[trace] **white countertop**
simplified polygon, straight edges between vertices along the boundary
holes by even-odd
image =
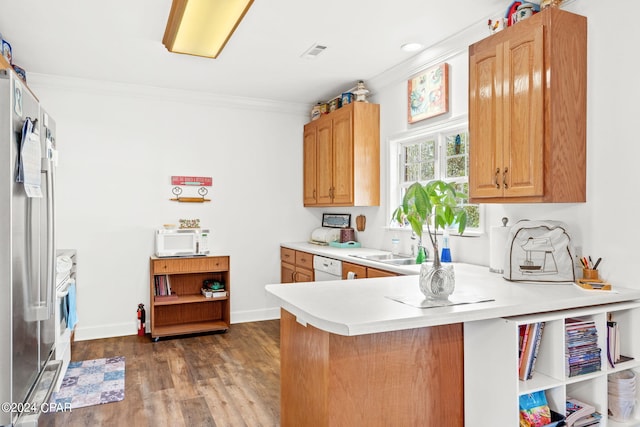
[[[423,298],[418,286],[418,277],[414,275],[393,277],[286,284],[271,284],[266,286],[267,292],[277,298],[280,306],[297,317],[298,321],[332,333],[348,336],[416,328],[567,309],[640,299],[640,290],[619,287],[614,284],[613,291],[586,291],[573,284],[552,284],[514,283],[504,280],[501,275],[489,272],[487,267],[455,263],[456,287],[453,296],[475,295],[493,299],[493,301],[434,308],[419,308],[390,299],[388,296],[404,296],[419,299]],[[324,248],[329,253],[339,251],[347,256],[358,249]],[[305,249],[282,244],[293,249]],[[373,262],[377,268],[381,263]]]
[[[389,271],[404,275],[412,275],[419,274],[420,270],[420,265],[410,265],[408,266],[387,264],[375,261],[354,257],[351,255],[360,255],[391,254],[387,251],[368,248],[340,248],[328,246],[323,246],[305,242],[292,242],[290,243],[282,243],[281,246],[292,249],[306,252],[339,260],[367,266]]]

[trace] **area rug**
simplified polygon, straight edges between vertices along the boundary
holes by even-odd
[[[56,404],[56,407],[66,410],[120,401],[124,400],[125,384],[125,356],[106,358],[76,362],[70,362],[64,377],[59,391],[53,394],[51,402]]]

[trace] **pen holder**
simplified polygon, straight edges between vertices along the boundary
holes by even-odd
[[[583,268],[583,277],[584,279],[593,280],[598,280],[599,277],[598,270]]]

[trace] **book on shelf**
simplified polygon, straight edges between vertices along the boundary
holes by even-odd
[[[593,320],[577,318],[570,318],[565,320],[565,336],[566,340],[565,357],[565,373],[569,377],[586,374],[601,370],[601,350],[598,346],[598,334],[597,329]]]
[[[621,336],[619,330],[619,326],[617,321],[609,320],[607,323],[607,358],[609,363],[611,367],[615,367],[616,364],[628,361],[633,359],[633,357],[626,356],[621,354],[620,350],[621,342]]]
[[[578,419],[573,425],[573,427],[593,427],[600,426],[600,422],[603,416],[597,412],[594,413],[585,417]]]
[[[594,406],[590,404],[574,398],[567,397],[566,404],[566,416],[565,423],[567,427],[575,427],[575,423],[579,420],[592,416],[596,411]]]
[[[164,297],[170,296],[174,296],[173,291],[172,293],[170,282],[169,275],[156,275],[154,278],[154,288],[155,296]],[[178,297],[176,295],[174,299]]]
[[[552,420],[552,414],[547,401],[546,396],[544,391],[538,391],[526,394],[519,396],[519,409],[520,427],[542,427],[548,425]]]
[[[524,330],[522,333],[522,340],[519,351],[520,355],[519,360],[519,379],[524,381],[532,378],[538,353],[545,322],[537,322],[530,324],[524,325]]]

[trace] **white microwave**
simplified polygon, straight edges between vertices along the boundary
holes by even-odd
[[[200,256],[209,255],[209,250],[208,243],[209,229],[157,229],[155,239],[155,252],[158,257]]]

